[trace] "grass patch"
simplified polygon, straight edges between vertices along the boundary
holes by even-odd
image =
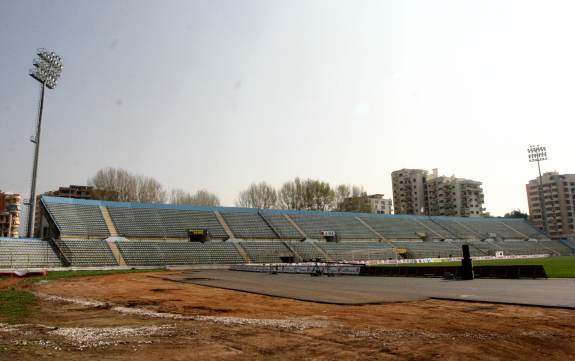
[[[165,271],[165,269],[120,269],[118,270],[87,270],[65,271],[52,271],[48,272],[46,276],[39,275],[30,277],[26,279],[25,283],[31,283],[43,280],[53,280],[78,277],[97,276],[114,274],[135,273],[152,272],[156,272]]]
[[[575,278],[575,256],[562,256],[560,257],[534,258],[535,259],[513,259],[491,260],[481,260],[473,261],[474,266],[501,265],[541,265],[543,266],[548,277],[553,278]],[[461,262],[433,262],[431,263],[403,264],[399,266],[406,267],[439,266],[459,266]],[[374,265],[378,267],[382,266],[387,267],[399,267],[396,265]]]
[[[12,287],[13,288],[0,289],[0,317],[4,319],[9,323],[19,323],[30,315],[32,306],[34,306],[36,299],[32,293],[21,289],[17,289]]]

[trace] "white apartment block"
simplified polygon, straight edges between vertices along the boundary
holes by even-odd
[[[371,207],[373,213],[382,214],[392,214],[392,200],[384,198],[384,194],[374,194],[372,195],[368,195],[367,197],[370,203]]]
[[[410,214],[456,216],[475,217],[483,214],[484,194],[480,182],[462,178],[439,176],[436,168],[431,173],[420,169],[403,169],[392,172],[393,196],[396,214]]]
[[[556,172],[549,172],[542,175],[543,191],[543,202],[545,206],[549,236],[552,238],[575,238],[575,174],[563,174],[561,175]],[[526,187],[530,218],[533,223],[541,229],[544,229],[541,204],[539,194],[539,178],[530,180]]]

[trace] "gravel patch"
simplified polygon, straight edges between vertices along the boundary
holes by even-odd
[[[155,311],[144,308],[132,307],[127,307],[105,302],[75,298],[68,298],[54,295],[50,295],[37,293],[36,296],[45,300],[77,304],[89,307],[99,308],[106,307],[113,311],[124,314],[134,315],[142,317],[178,320],[207,321],[227,325],[247,325],[270,328],[293,330],[303,330],[311,328],[325,327],[328,322],[321,320],[297,319],[260,319],[224,316],[190,316],[172,313]]]
[[[94,327],[72,328],[61,328],[48,332],[50,334],[64,337],[70,343],[80,349],[91,348],[105,346],[117,345],[126,343],[122,338],[135,337],[141,337],[166,336],[172,334],[175,328],[173,325],[162,325],[158,326],[153,326],[131,327],[127,326],[113,327],[104,327],[98,328]]]

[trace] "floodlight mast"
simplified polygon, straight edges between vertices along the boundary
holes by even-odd
[[[539,201],[541,209],[541,213],[544,230],[546,235],[549,236],[549,234],[547,218],[545,202],[543,188],[542,176],[541,172],[540,163],[542,161],[547,160],[547,154],[545,146],[535,145],[531,145],[528,149],[529,162],[537,162],[538,167],[539,181],[538,191],[539,195]]]
[[[41,48],[36,51],[39,58],[34,59],[33,64],[35,68],[30,69],[29,75],[40,83],[40,98],[39,102],[37,123],[35,136],[29,140],[35,144],[35,148],[33,165],[31,186],[29,204],[29,211],[27,228],[27,236],[31,238],[34,236],[35,213],[36,207],[36,188],[39,156],[42,120],[45,91],[45,88],[54,89],[60,76],[63,66],[62,59],[52,51]]]

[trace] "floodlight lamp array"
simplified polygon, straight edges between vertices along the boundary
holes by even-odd
[[[34,59],[34,68],[30,69],[29,75],[46,86],[51,89],[55,88],[63,67],[62,58],[51,51],[42,48],[37,51],[38,58]]]
[[[546,146],[535,145],[531,145],[528,149],[528,153],[529,161],[531,162],[542,161],[547,160]]]

